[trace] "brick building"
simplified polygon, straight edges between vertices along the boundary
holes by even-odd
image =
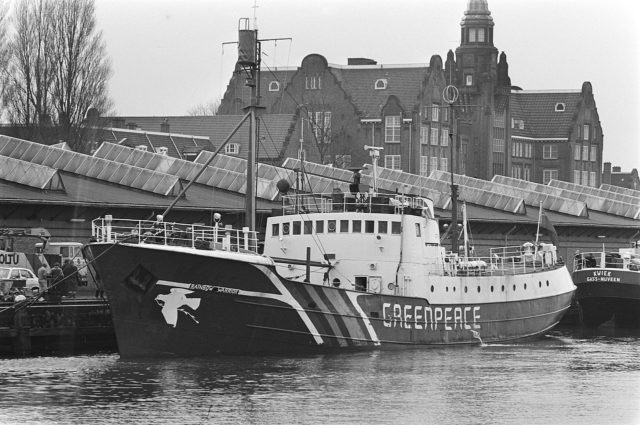
[[[268,114],[293,114],[296,124],[283,143],[283,157],[304,154],[307,160],[347,167],[369,161],[363,145],[383,146],[381,165],[425,176],[436,170],[451,171],[453,154],[453,172],[489,180],[496,174],[542,183],[555,179],[597,187],[601,180],[603,136],[591,85],[585,81],[579,90],[531,91],[512,86],[505,52],[499,54],[494,44],[494,24],[486,0],[469,0],[461,24],[460,45],[455,52],[449,51],[445,62],[438,54],[431,57],[428,65],[385,65],[368,58],[349,58],[347,65],[332,65],[320,54],[309,54],[298,67],[263,70],[260,77],[260,102]],[[219,115],[238,115],[249,104],[251,92],[242,73],[236,72],[232,76],[218,111]],[[458,89],[459,97],[450,109],[442,96],[444,88],[452,84]]]

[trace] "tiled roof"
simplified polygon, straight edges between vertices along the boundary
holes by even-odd
[[[241,119],[242,115],[216,115],[210,116],[140,117],[117,117],[125,120],[125,123],[135,123],[141,130],[157,132],[163,122],[169,123],[170,133],[167,133],[179,148],[188,144],[188,137],[179,138],[175,134],[200,136],[209,138],[213,148],[207,150],[214,149],[221,145]],[[258,144],[258,158],[265,160],[279,158],[283,149],[284,144],[294,123],[294,115],[286,114],[266,114],[261,117],[260,135],[261,139]],[[246,156],[249,140],[249,123],[245,122],[228,143],[237,143],[240,148],[239,156]],[[167,146],[171,156],[173,147]],[[140,144],[148,144],[146,140],[142,139]],[[114,138],[115,143],[120,141]]]
[[[412,110],[414,106],[419,103],[419,95],[422,91],[422,84],[428,69],[427,65],[411,66],[389,66],[373,65],[369,66],[337,67],[329,68],[341,83],[344,90],[350,96],[358,111],[363,114],[363,118],[372,117],[379,118],[381,108],[392,94],[396,96],[405,110]],[[380,79],[385,79],[387,83],[386,89],[375,90],[375,82]]]
[[[511,97],[512,119],[524,119],[524,130],[520,130],[517,126],[513,130],[513,136],[519,136],[535,138],[567,138],[570,134],[582,96],[580,91],[568,91],[513,91]],[[558,103],[564,104],[564,111],[555,111]]]

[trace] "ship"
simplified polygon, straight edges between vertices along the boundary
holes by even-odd
[[[122,357],[203,356],[222,354],[284,354],[493,343],[537,336],[553,328],[570,306],[575,289],[566,266],[557,257],[553,243],[493,248],[482,258],[471,254],[466,243],[460,253],[457,223],[457,186],[451,185],[451,222],[447,237],[453,241],[451,251],[442,246],[439,223],[431,199],[396,192],[383,194],[376,186],[377,160],[381,147],[365,146],[372,158],[373,185],[361,184],[361,170],[355,170],[350,190],[311,194],[299,186],[292,192],[286,183],[278,186],[282,203],[281,213],[268,217],[263,237],[258,238],[255,223],[255,150],[258,126],[260,50],[257,30],[248,30],[248,20],[240,21],[237,69],[245,78],[252,91],[251,101],[242,120],[250,119],[252,128],[247,155],[245,227],[222,226],[219,214],[210,225],[171,222],[164,219],[189,186],[154,220],[125,220],[108,215],[92,220],[92,240],[83,249],[90,271],[101,281],[110,304],[119,351]],[[201,167],[201,173],[239,128],[240,123]],[[457,97],[457,88],[448,86],[446,102],[453,103]]]
[[[585,252],[577,253],[574,258],[574,271],[572,276],[577,288],[575,297],[581,323],[587,327],[596,328],[608,322],[617,328],[625,328],[636,329],[640,328],[640,242],[634,242],[631,247],[608,251],[604,249],[597,252]]]

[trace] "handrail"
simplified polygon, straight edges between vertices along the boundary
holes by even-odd
[[[245,227],[241,229],[234,229],[229,226],[222,227],[159,221],[120,219],[114,219],[108,215],[92,220],[92,236],[98,242],[117,242],[135,244],[155,244],[185,247],[194,249],[219,250],[258,253],[258,242],[257,233]]]

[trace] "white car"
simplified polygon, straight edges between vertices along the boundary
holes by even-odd
[[[30,269],[15,267],[0,267],[0,295],[9,295],[12,287],[23,293],[27,290],[32,291],[38,291],[40,288],[39,281],[36,275]]]

